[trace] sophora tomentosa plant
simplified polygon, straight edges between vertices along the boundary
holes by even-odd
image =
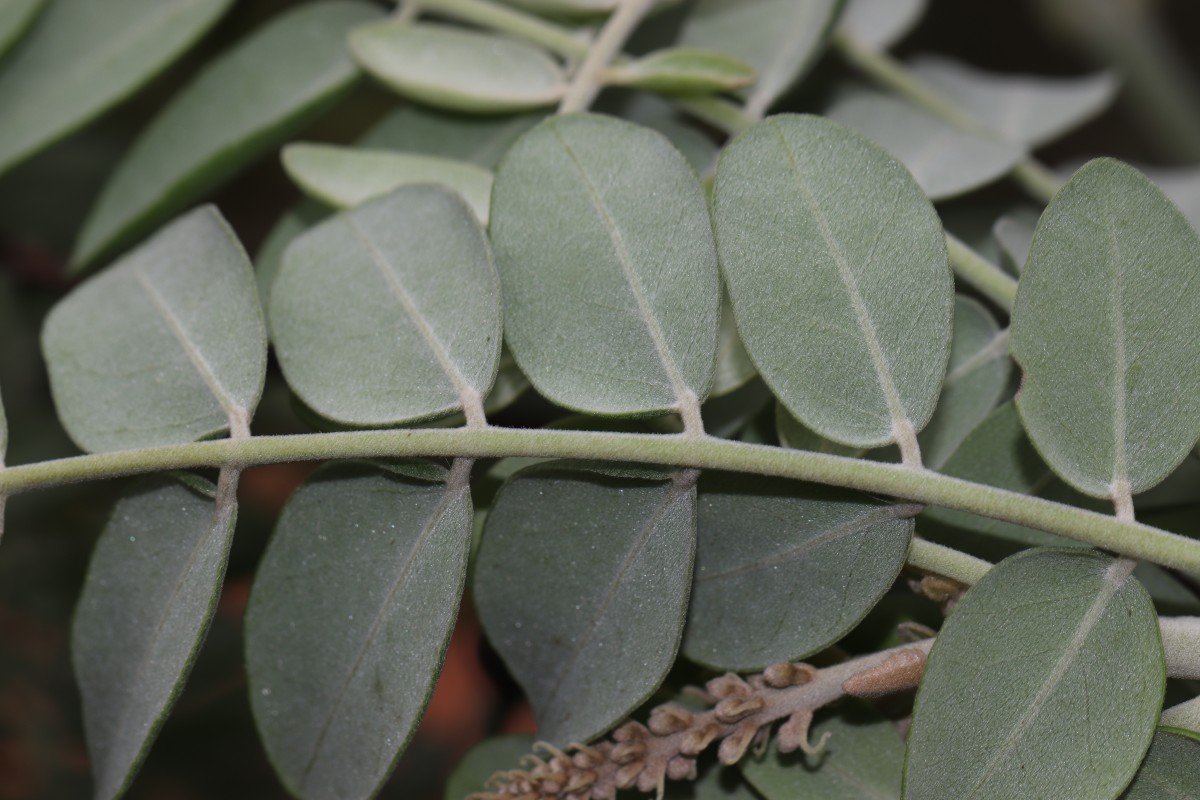
[[[216,57],[164,106],[117,166],[79,233],[72,262],[78,271],[110,262],[64,297],[46,317],[41,342],[59,419],[85,455],[0,469],[0,497],[67,482],[151,472],[120,498],[93,554],[71,636],[97,797],[127,790],[187,674],[211,619],[232,541],[241,470],[288,460],[328,461],[288,501],[256,575],[244,623],[249,699],[264,747],[284,787],[298,798],[365,798],[377,793],[421,720],[468,582],[488,639],[534,706],[541,743],[496,739],[471,754],[448,790],[449,798],[611,800],[621,788],[661,794],[681,780],[707,798],[1156,798],[1200,793],[1200,714],[1193,684],[1178,683],[1179,704],[1162,712],[1166,678],[1200,679],[1200,619],[1189,587],[1200,573],[1200,542],[1166,529],[1197,516],[1193,450],[1200,435],[1200,241],[1186,216],[1139,170],[1109,158],[1087,162],[1064,182],[1031,152],[1097,114],[1116,91],[1110,74],[1058,81],[987,74],[941,57],[898,61],[887,54],[924,10],[919,1],[420,0],[394,8],[358,0],[298,4]],[[1,4],[0,170],[19,163],[144,84],[219,19],[232,0],[23,0]],[[215,186],[343,98],[363,73],[395,91],[404,103],[353,146],[292,142],[280,151],[285,170],[310,197],[279,221],[253,265],[216,207],[191,208]],[[949,230],[934,205],[1008,176],[1046,208],[1016,207],[983,236]],[[314,434],[254,435],[270,347]],[[899,635],[863,640],[864,621],[885,619],[907,581],[950,613],[938,630],[906,621]],[[827,49],[848,68],[829,77],[823,105],[788,114],[786,94]],[[532,392],[576,414],[540,428],[499,427],[488,420]],[[191,471],[218,468],[215,485]]]

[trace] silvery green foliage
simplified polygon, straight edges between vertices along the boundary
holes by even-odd
[[[661,740],[694,733],[729,763],[672,761],[665,798],[732,800],[850,797],[1126,800],[1197,793],[1196,734],[1158,726],[1167,667],[1155,613],[1196,613],[1200,602],[1181,579],[1147,561],[1136,566],[1034,527],[1030,509],[1111,514],[1197,534],[1194,449],[1200,434],[1200,253],[1195,170],[1139,171],[1109,158],[1084,164],[1056,194],[1031,152],[1092,119],[1116,92],[1109,72],[1065,80],[990,73],[934,55],[888,57],[926,12],[922,0],[707,0],[647,4],[652,20],[623,46],[607,18],[638,7],[613,0],[427,0],[384,19],[382,3],[314,0],[203,49],[132,138],[77,235],[74,268],[113,263],[62,296],[45,318],[41,341],[58,421],[89,458],[37,467],[48,479],[220,463],[219,480],[162,472],[126,488],[95,546],[70,635],[96,796],[128,791],[186,680],[210,621],[232,543],[239,468],[265,459],[328,456],[349,441],[377,461],[328,464],[293,492],[257,566],[244,622],[248,705],[279,783],[296,798],[369,798],[380,792],[424,715],[467,589],[489,643],[530,702],[546,747],[522,765],[529,739],[492,740],[465,758],[446,796],[614,799],[618,786],[652,792],[635,718]],[[226,0],[0,0],[0,172],[73,132],[161,72],[234,5]],[[901,696],[867,709],[840,678],[819,708],[791,707],[759,736],[740,701],[789,703],[850,658],[896,645],[926,624],[937,629],[914,708]],[[244,208],[272,202],[246,181],[226,203],[237,232],[212,205],[187,210],[264,155],[308,197],[258,231]],[[249,433],[265,384],[274,425],[361,429],[270,441]],[[945,244],[946,227],[981,254],[982,270],[1015,290],[1016,304],[997,299]],[[0,456],[37,438],[6,385]],[[1034,172],[1047,208],[976,190]],[[554,113],[589,74],[604,90],[588,112]],[[971,588],[957,583],[965,552],[1000,562]],[[612,463],[633,443],[674,466]],[[1150,532],[1183,550],[1193,544],[1141,526],[1091,517],[1133,537]],[[832,58],[857,54],[874,66],[848,80]],[[1007,502],[987,518],[958,489]],[[838,489],[780,478],[786,474],[837,475]],[[722,704],[725,729],[687,728]],[[592,462],[551,461],[563,440]],[[397,461],[396,443],[420,442],[419,460]],[[931,567],[930,542],[962,551]],[[668,699],[685,710],[672,722],[651,708]],[[883,713],[914,717],[908,741]],[[259,241],[254,273],[240,241]],[[1163,719],[1185,725],[1195,713],[1177,709]],[[485,794],[493,772],[509,794]],[[823,669],[777,666],[806,657]]]

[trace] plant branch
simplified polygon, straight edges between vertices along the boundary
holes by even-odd
[[[964,132],[987,135],[987,130],[974,118],[960,109],[917,78],[905,65],[888,54],[861,44],[842,30],[832,36],[832,43],[847,62],[879,84],[895,92],[924,110]],[[1010,174],[1029,194],[1044,203],[1048,203],[1062,184],[1054,173],[1031,156],[1025,156]]]
[[[535,745],[550,758],[526,757],[532,768],[498,773],[489,782],[495,790],[473,794],[469,800],[547,800],[570,797],[612,800],[620,788],[663,795],[666,780],[695,780],[697,756],[718,742],[718,759],[727,766],[739,762],[752,745],[768,741],[773,723],[786,720],[774,735],[779,752],[819,752],[825,741],[825,736],[815,747],[809,743],[809,730],[815,711],[844,696],[874,697],[914,688],[920,680],[932,638],[818,669],[806,664],[780,663],[746,679],[730,673],[709,681],[704,689],[693,692],[708,708],[696,712],[673,702],[652,709],[647,725],[630,721],[614,731],[610,740],[592,745],[569,744],[570,755],[549,744]]]
[[[382,430],[256,437],[246,440],[219,440],[83,456],[12,467],[0,472],[0,495],[73,482],[173,469],[252,465],[294,461],[392,457],[453,457],[494,458],[514,456],[620,461],[751,473],[833,485],[971,512],[1063,535],[1091,545],[1200,575],[1200,542],[1142,524],[943,475],[930,470],[762,445],[753,445],[710,437],[487,427],[483,430],[451,429]]]
[[[592,44],[566,91],[558,110],[560,114],[585,110],[589,108],[602,87],[601,74],[620,53],[625,43],[653,5],[655,0],[619,0],[618,5]]]
[[[1164,617],[1159,619],[1168,676],[1176,678],[1200,679],[1200,617]]]
[[[951,266],[956,276],[986,296],[1007,312],[1011,313],[1015,299],[1018,285],[1017,281],[995,265],[990,262],[948,231],[945,236]]]
[[[968,554],[913,536],[907,558],[909,566],[948,578],[968,586],[977,583],[993,567],[991,563]]]

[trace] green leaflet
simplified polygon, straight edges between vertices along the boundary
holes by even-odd
[[[1168,728],[1160,728],[1155,733],[1146,757],[1126,792],[1121,795],[1121,800],[1183,800],[1200,795],[1200,742],[1195,733]]]
[[[520,759],[531,752],[535,740],[533,736],[525,734],[511,734],[489,738],[476,745],[459,760],[447,782],[444,793],[444,800],[463,800],[472,793],[486,791],[486,781],[495,773],[513,769],[520,763]]]
[[[236,477],[224,476],[215,501],[164,475],[144,479],[117,504],[95,547],[71,628],[72,661],[82,700],[84,729],[97,799],[120,796],[134,776],[187,677],[212,617],[223,578],[236,516]]]
[[[566,79],[558,63],[543,50],[519,40],[441,24],[387,21],[361,27],[351,33],[349,43],[351,52],[364,70],[402,95],[436,107],[474,113],[491,113],[523,110],[553,105],[558,101],[566,87]]]
[[[952,347],[947,371],[938,405],[930,421],[918,437],[925,465],[933,469],[939,469],[969,434],[997,405],[1007,387],[1011,366],[1007,351],[1007,332],[1003,331],[982,304],[966,296],[956,295]]]
[[[727,395],[746,385],[758,375],[751,359],[739,337],[727,293],[722,289],[721,319],[718,334],[718,346],[716,356],[716,367],[709,399]]]
[[[707,396],[713,373],[719,314],[719,281],[708,211],[702,189],[682,157],[659,133],[597,114],[579,114],[550,118],[523,136],[499,165],[493,193],[490,230],[503,290],[506,339],[518,363],[542,395],[569,408],[600,414],[648,414],[687,406]]]
[[[745,62],[721,52],[697,48],[679,47],[656,51],[628,63],[609,68],[604,74],[605,83],[634,87],[667,94],[712,93],[731,91],[752,83],[756,76],[754,68]]]
[[[310,199],[302,199],[285,212],[276,222],[263,240],[255,256],[254,266],[259,299],[265,312],[269,305],[270,292],[274,279],[282,264],[283,255],[288,245],[297,237],[328,216],[329,212],[318,203]]]
[[[45,0],[4,0],[0,6],[0,57],[22,36],[45,4]]]
[[[448,187],[460,195],[483,224],[487,223],[493,177],[490,172],[473,164],[433,156],[340,146],[298,143],[286,146],[282,153],[283,164],[290,177],[309,195],[336,208],[349,208],[407,185],[430,183]]]
[[[82,230],[71,258],[75,269],[83,268],[123,247],[191,203],[328,108],[350,88],[359,73],[345,52],[344,36],[350,27],[377,17],[380,11],[362,0],[327,0],[303,5],[277,17],[213,61],[182,89],[139,137],[107,183]]]
[[[887,50],[907,35],[925,13],[928,4],[927,0],[847,0],[846,7],[839,20],[838,30],[840,34],[849,36],[866,47],[880,51]]]
[[[559,746],[592,738],[613,726],[654,692],[673,663],[685,620],[695,544],[695,488],[684,475],[666,481],[606,474],[555,464],[530,467],[510,479],[498,493],[487,519],[475,567],[473,593],[486,634],[530,699],[538,721],[539,737]]]
[[[1115,796],[1133,776],[1151,740],[1162,702],[1165,672],[1156,616],[1145,590],[1129,574],[1132,562],[1116,561],[1083,550],[1037,550],[1020,553],[998,564],[961,599],[934,644],[919,692],[908,743],[904,789],[907,800],[948,797],[966,800],[1024,800],[1035,797],[1087,800]]]
[[[1033,443],[1054,470],[1076,488],[1097,498],[1146,491],[1167,476],[1186,456],[1200,436],[1200,336],[1200,240],[1188,222],[1157,188],[1133,168],[1111,159],[1100,159],[1083,166],[1054,198],[1039,223],[1020,284],[1012,318],[1011,352],[1025,372],[1017,404]]]
[[[782,403],[776,403],[775,412],[776,434],[782,447],[857,458],[865,453],[865,449],[843,445],[821,437],[798,421],[786,408]]]
[[[683,155],[693,170],[702,175],[710,172],[715,163],[719,148],[710,134],[681,112],[667,100],[649,92],[610,89],[602,94],[597,106],[600,111],[655,130],[665,136]]]
[[[698,778],[693,781],[668,781],[665,793],[665,800],[763,800],[746,782],[735,767],[727,767],[716,762],[700,763]]]
[[[463,201],[446,188],[429,185],[407,186],[326,220],[293,241],[284,253],[282,266],[274,281],[270,301],[270,322],[276,353],[288,384],[311,409],[333,420],[354,425],[393,424],[444,415],[460,409],[472,414],[495,380],[501,344],[499,285],[485,233]]]
[[[503,0],[503,2],[537,13],[551,16],[564,15],[593,15],[612,10],[616,6],[617,0]]]
[[[1144,168],[1143,173],[1155,183],[1173,202],[1195,228],[1200,229],[1200,169],[1192,167],[1174,168],[1159,168]]]
[[[848,125],[876,142],[905,165],[930,199],[944,200],[986,185],[1006,175],[1025,156],[1024,148],[984,134],[964,132],[897,97],[870,89],[857,89],[846,92],[825,112],[830,119]]]
[[[52,309],[42,331],[42,349],[48,368],[55,404],[64,427],[81,449],[96,452],[185,443],[217,434],[233,425],[247,425],[262,392],[266,367],[266,335],[251,265],[237,238],[214,207],[205,206],[175,220],[101,274],[80,285]]]
[[[884,505],[854,493],[801,487],[792,482],[721,473],[706,474],[700,484],[697,512],[698,540],[695,573],[682,651],[689,659],[717,669],[746,671],[805,657],[828,646],[854,627],[890,588],[905,562],[917,507]]]
[[[998,247],[1001,261],[1011,274],[1018,275],[1022,272],[1029,253],[1037,222],[1041,211],[1031,207],[1020,207],[997,218],[992,229],[992,235]]]
[[[4,58],[0,82],[0,173],[77,129],[141,87],[186,50],[218,20],[233,0],[83,0],[54,0],[41,14],[16,48]],[[11,30],[24,27],[18,22]]]
[[[1118,88],[1118,82],[1112,73],[1100,73],[1079,78],[1057,79],[1040,76],[1012,76],[978,70],[950,59],[932,56],[923,56],[913,60],[911,68],[915,76],[966,113],[978,120],[992,133],[1003,140],[1035,147],[1049,142],[1099,114],[1113,101]]]
[[[750,65],[758,73],[754,85],[742,91],[748,113],[760,116],[810,68],[822,51],[844,0],[698,0],[683,21],[678,40],[679,45],[723,52]]]
[[[246,659],[251,707],[268,756],[289,792],[300,798],[369,798],[377,792],[412,735],[432,691],[453,628],[465,576],[471,532],[471,502],[468,488],[469,462],[459,462],[445,485],[420,481],[357,464],[331,465],[298,489],[286,505],[257,573],[246,613]]]
[[[837,123],[813,116],[779,115],[751,128],[725,149],[717,168],[713,214],[723,270],[742,340],[764,379],[793,414],[820,435],[845,444],[872,446],[911,436],[927,422],[934,411],[949,355],[953,290],[941,225],[927,199],[901,164],[860,135]]]
[[[905,751],[904,742],[893,722],[880,716],[867,705],[855,701],[835,716],[830,716],[814,725],[810,734],[810,741],[819,742],[827,733],[830,737],[819,755],[807,755],[802,752],[780,754],[773,745],[762,759],[746,758],[739,767],[752,786],[767,800],[899,800]]]
[[[359,147],[405,151],[471,163],[490,171],[495,169],[500,159],[517,138],[546,117],[542,112],[496,116],[469,115],[438,111],[409,103],[397,109],[383,118],[357,141]]]

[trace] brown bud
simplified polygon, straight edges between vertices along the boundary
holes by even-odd
[[[577,793],[592,786],[595,782],[598,776],[594,771],[586,770],[588,771],[577,772],[572,775],[569,782],[565,787],[565,791],[569,793]]]
[[[718,750],[718,758],[722,764],[729,765],[737,763],[745,754],[760,727],[752,723],[747,723],[740,726],[722,741]]]
[[[632,787],[643,770],[644,762],[635,762],[622,766],[617,772],[614,779],[616,787],[620,789],[627,789]]]
[[[617,728],[612,735],[612,739],[617,742],[623,742],[646,739],[649,735],[648,728],[637,722],[631,721]]]
[[[714,723],[709,723],[703,727],[689,732],[684,736],[679,746],[680,752],[686,756],[696,756],[705,750],[715,739],[720,731],[720,727]]]
[[[779,752],[784,753],[790,753],[802,748],[806,748],[808,744],[808,734],[813,716],[811,710],[801,710],[793,714],[779,729],[776,737],[776,741]]]
[[[921,650],[914,648],[906,648],[893,653],[881,663],[844,681],[842,685],[843,692],[856,697],[876,697],[915,687],[919,682],[925,666],[926,656]]]
[[[658,736],[666,736],[686,729],[691,726],[694,720],[694,715],[686,709],[677,705],[669,704],[657,707],[652,711],[648,722],[648,726],[651,732]]]
[[[695,780],[697,776],[697,765],[695,760],[681,756],[675,756],[668,762],[666,770],[667,777],[674,781],[691,780]]]
[[[614,747],[610,755],[610,759],[615,763],[619,765],[627,764],[644,758],[646,751],[646,747],[643,741],[629,741],[620,743]]]
[[[711,680],[706,684],[706,690],[717,699],[724,699],[730,697],[745,697],[752,693],[751,688],[738,676],[732,673],[728,673]]]
[[[808,664],[784,662],[772,665],[765,670],[763,674],[766,683],[774,688],[781,689],[808,683],[816,676],[817,670]]]
[[[714,715],[721,723],[730,724],[736,722],[760,711],[766,706],[765,701],[762,697],[752,696],[747,698],[731,697],[721,701],[714,709]]]

